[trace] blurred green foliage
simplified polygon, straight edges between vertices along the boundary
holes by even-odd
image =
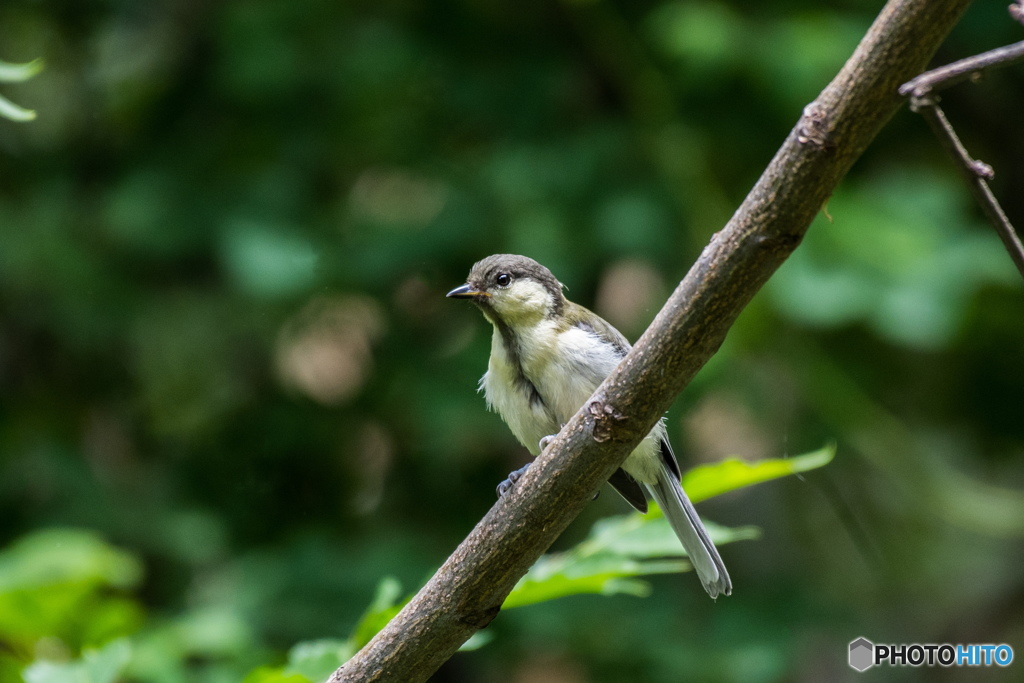
[[[23,83],[3,79],[2,95],[39,114],[30,124],[0,123],[0,680],[293,681],[320,676],[348,654],[352,631],[370,632],[404,595],[396,586],[420,586],[493,502],[494,485],[527,456],[474,390],[486,364],[489,330],[476,311],[443,298],[477,259],[494,252],[524,252],[551,267],[576,301],[592,307],[635,339],[714,232],[724,224],[797,118],[852,50],[882,2],[761,4],[707,0],[623,2],[232,2],[12,1],[0,4],[0,47],[12,64],[45,59],[46,69]],[[460,653],[436,675],[437,681],[780,681],[842,678],[848,642],[861,635],[880,642],[1022,642],[1021,540],[1024,535],[1024,287],[924,124],[905,110],[894,118],[826,207],[800,249],[742,315],[723,347],[668,414],[670,433],[686,464],[785,457],[835,440],[838,454],[829,467],[709,500],[701,512],[727,528],[760,527],[761,539],[724,547],[736,593],[712,603],[689,576],[647,576],[654,598],[577,596],[506,611],[487,630],[488,646]],[[994,187],[1013,221],[1024,225],[1024,137],[1010,124],[1024,108],[1024,74],[1012,67],[944,94],[943,105],[971,151],[997,169]],[[1001,3],[975,3],[936,60],[944,62],[1021,39]],[[594,522],[627,509],[607,493],[564,535],[553,558],[585,548]],[[900,680],[958,679],[964,671],[907,670]]]
[[[80,661],[56,663],[44,660],[35,662],[24,670],[22,675],[26,683],[115,683],[120,677],[131,655],[130,647],[127,639],[117,639],[110,642],[100,649],[86,648]]]
[[[42,61],[37,59],[31,62],[20,64],[13,64],[0,60],[0,83],[15,83],[24,81],[36,75],[42,68]],[[0,96],[0,117],[15,121],[30,121],[36,118],[36,112],[18,106],[5,97]]]
[[[141,579],[141,565],[132,555],[112,548],[91,533],[54,529],[48,529],[28,536],[0,553],[0,636],[10,652],[23,656],[32,652],[37,643],[50,639],[53,645],[77,650],[84,646],[101,644],[136,630],[142,620],[142,610],[135,601],[118,594],[136,587]]]
[[[0,552],[0,638],[7,651],[0,664],[13,681],[25,660],[38,657],[20,672],[26,683],[114,683],[125,675],[143,680],[167,681],[186,680],[189,659],[207,657],[217,664],[202,668],[202,679],[238,679],[251,661],[257,635],[222,605],[188,610],[168,624],[147,620],[142,603],[128,592],[140,586],[142,566],[133,555],[110,546],[91,532],[65,529],[37,530]],[[544,556],[517,585],[502,607],[507,609],[580,594],[649,596],[651,589],[639,576],[690,570],[682,547],[662,515],[632,513],[600,520],[586,540],[570,550]],[[259,666],[245,676],[245,682],[290,681],[294,683],[319,683],[367,643],[408,601],[396,579],[387,576],[379,582],[375,596],[345,641],[322,639],[297,643],[290,649],[286,666]],[[696,501],[756,483],[822,466],[831,460],[835,451],[826,449],[802,456],[744,464],[734,460],[701,467],[684,477],[690,493]],[[717,545],[760,536],[756,527],[730,529],[711,524],[708,528]],[[463,650],[476,649],[491,639],[484,631],[467,643]],[[81,659],[67,661],[68,653],[80,651]]]

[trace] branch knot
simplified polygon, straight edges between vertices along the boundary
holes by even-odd
[[[613,426],[613,422],[625,420],[626,416],[613,406],[605,403],[599,400],[594,400],[589,403],[587,408],[590,415],[594,417],[593,440],[599,443],[607,442],[611,437],[611,433]]]
[[[1024,2],[1019,1],[1019,2],[1010,5],[1008,8],[1011,17],[1024,25]]]
[[[802,144],[812,144],[822,149],[828,149],[835,146],[828,141],[829,129],[827,122],[827,113],[824,106],[815,101],[805,107],[800,121],[798,125],[798,141]]]

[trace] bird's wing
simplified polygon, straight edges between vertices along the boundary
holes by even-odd
[[[569,307],[566,314],[575,326],[592,334],[614,348],[619,358],[624,357],[632,347],[623,334],[604,319],[585,308],[572,302],[567,302]],[[648,511],[648,505],[643,487],[620,467],[609,477],[609,484],[633,507],[644,514]],[[671,457],[671,450],[667,443],[662,447],[667,449]],[[676,464],[674,470],[679,471]]]
[[[575,326],[592,333],[605,342],[612,345],[616,350],[620,358],[625,356],[632,347],[627,339],[613,326],[602,318],[583,307],[572,302],[567,302],[568,308],[565,315],[572,321]]]
[[[587,329],[614,346],[620,353],[624,357],[631,347],[627,340],[618,330],[605,320],[595,314],[589,317],[589,323],[576,323]],[[681,471],[677,459],[667,438],[662,438],[660,444],[662,458],[666,465],[674,474],[677,482],[681,480]],[[623,493],[624,497],[637,507],[627,495]]]
[[[627,473],[619,467],[611,476],[608,481],[611,486],[634,508],[642,513],[646,513],[648,509],[648,503],[642,487]]]
[[[677,459],[667,438],[662,438],[660,443],[662,459],[668,468],[674,475],[677,482],[681,480],[681,471]]]

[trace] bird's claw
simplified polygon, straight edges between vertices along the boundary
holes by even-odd
[[[528,463],[522,467],[511,472],[506,479],[499,483],[496,489],[496,494],[499,499],[505,496],[512,488],[519,479],[524,475],[531,463]],[[545,445],[544,441],[554,438],[554,435],[549,436],[541,439],[542,447]],[[596,500],[600,494],[600,489],[594,495],[592,500]]]
[[[525,473],[531,464],[529,462],[521,468],[511,472],[506,479],[501,482],[497,487],[496,492],[498,498],[502,498]]]
[[[539,442],[540,451],[544,451],[547,447],[555,438],[558,434],[553,434],[542,437]],[[564,423],[560,425],[560,429],[564,428],[565,424]]]

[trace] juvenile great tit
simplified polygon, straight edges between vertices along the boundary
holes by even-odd
[[[480,381],[489,408],[499,413],[519,441],[535,456],[588,399],[632,347],[623,335],[610,324],[589,310],[566,299],[561,284],[546,267],[531,259],[520,255],[499,254],[486,257],[473,266],[465,284],[450,291],[446,296],[473,300],[494,328],[488,369]],[[731,580],[719,554],[693,506],[680,485],[680,468],[670,445],[663,421],[659,421],[608,481],[636,510],[646,513],[648,505],[645,491],[658,503],[686,551],[706,591],[713,597],[732,594]],[[526,467],[512,473],[498,489],[501,496],[525,471]]]

